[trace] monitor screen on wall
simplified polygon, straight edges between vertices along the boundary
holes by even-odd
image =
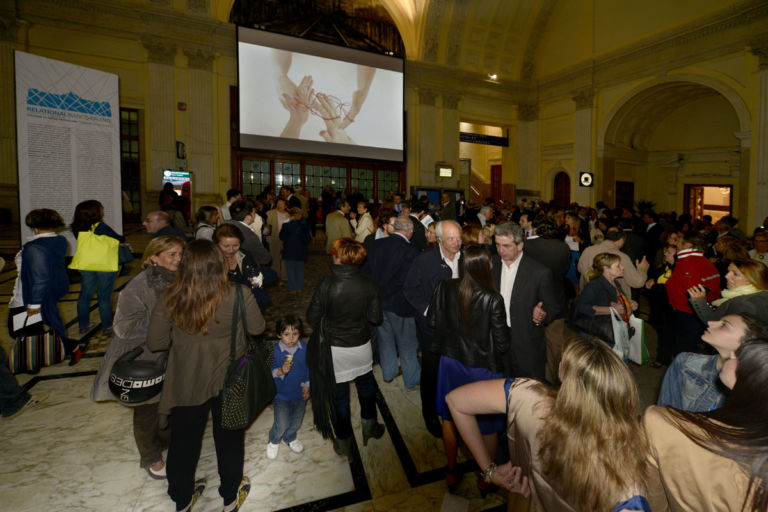
[[[242,27],[238,27],[239,132],[241,147],[260,150],[293,152],[396,161],[402,161],[404,156],[403,117],[403,59]]]

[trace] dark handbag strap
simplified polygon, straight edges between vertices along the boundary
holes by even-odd
[[[230,349],[230,362],[234,361],[236,356],[236,338],[237,334],[238,320],[242,321],[244,331],[247,332],[242,291],[239,283],[235,283],[235,298],[233,310]]]

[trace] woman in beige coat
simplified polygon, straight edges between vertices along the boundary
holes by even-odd
[[[175,278],[185,242],[180,238],[173,236],[161,236],[151,240],[144,251],[143,271],[134,277],[119,295],[113,326],[113,337],[94,380],[91,392],[91,399],[95,401],[116,400],[109,388],[109,377],[113,365],[121,356],[146,342],[150,316],[157,301]],[[140,456],[140,467],[145,468],[151,478],[158,479],[166,479],[165,464],[162,459],[162,451],[168,442],[169,433],[167,429],[160,428],[158,410],[159,395],[149,400],[132,406],[134,436]],[[160,360],[166,356],[163,354],[150,352],[146,348],[137,360]]]
[[[267,224],[269,232],[269,236],[268,240],[270,253],[272,258],[272,267],[278,275],[279,280],[286,280],[286,272],[284,272],[284,265],[282,257],[283,243],[280,238],[280,231],[284,223],[289,221],[289,215],[286,206],[286,202],[283,198],[279,198],[276,202],[275,208],[267,212]]]

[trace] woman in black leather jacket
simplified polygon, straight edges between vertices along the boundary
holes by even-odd
[[[461,259],[461,279],[445,279],[438,284],[429,307],[427,322],[436,330],[435,341],[432,350],[441,355],[438,376],[436,404],[438,412],[442,417],[443,441],[448,463],[446,482],[452,493],[458,486],[460,479],[456,469],[457,443],[457,432],[444,397],[454,389],[468,383],[514,375],[514,363],[509,356],[510,338],[503,297],[494,290],[489,250],[485,246],[471,245],[465,249]],[[479,420],[481,430],[490,453],[495,453],[496,433],[504,430],[504,416],[494,415]],[[482,485],[479,479],[478,485],[484,495],[488,490],[488,484]]]
[[[354,380],[361,408],[364,447],[370,437],[378,439],[384,434],[385,427],[377,422],[375,396],[377,387],[372,371],[372,354],[371,341],[372,325],[381,323],[382,317],[377,285],[370,277],[360,273],[360,266],[366,258],[365,247],[349,238],[335,240],[330,250],[334,263],[331,267],[332,275],[324,279],[316,288],[306,316],[313,329],[319,329],[323,318],[324,335],[320,338],[325,347],[318,347],[315,342],[320,341],[314,334],[310,345],[307,360],[313,393],[313,411],[317,428],[324,436],[333,438],[335,451],[340,455],[351,456],[353,443],[350,408],[349,382]],[[334,432],[323,422],[330,419]],[[326,371],[326,365],[329,369],[332,360],[332,371]],[[328,393],[323,393],[323,388],[328,389]]]

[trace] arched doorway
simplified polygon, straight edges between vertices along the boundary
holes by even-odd
[[[568,173],[564,171],[559,171],[554,178],[554,189],[553,198],[557,206],[567,207],[570,203],[570,190],[571,192],[570,179]]]
[[[737,218],[746,214],[749,183],[748,156],[749,148],[744,146],[739,135],[749,129],[749,113],[739,95],[729,87],[714,79],[692,75],[678,75],[675,80],[654,80],[629,92],[608,114],[598,134],[598,170],[600,178],[598,196],[611,207],[619,205],[620,199],[627,200],[626,185],[631,183],[634,197],[627,203],[642,200],[655,202],[657,210],[682,213],[686,210],[685,191],[688,186],[728,185],[733,187]]]

